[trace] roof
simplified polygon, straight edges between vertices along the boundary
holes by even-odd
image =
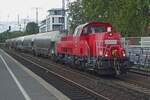
[[[99,24],[108,26],[112,26],[112,25],[106,22],[101,22],[95,21],[92,21],[88,22],[84,24],[79,25],[79,27],[83,27],[82,28],[88,25],[93,24]]]
[[[48,11],[52,11],[59,10],[65,11],[65,9],[59,8],[51,8],[53,9],[49,9]]]

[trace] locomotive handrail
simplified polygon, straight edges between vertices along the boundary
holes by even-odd
[[[86,40],[85,43],[87,45],[88,51],[87,49],[88,53],[88,57],[90,54],[90,48]]]

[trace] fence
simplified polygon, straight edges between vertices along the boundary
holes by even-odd
[[[5,45],[5,43],[0,43],[0,48],[4,47]]]
[[[126,38],[122,38],[122,42],[124,47],[126,50],[131,62],[135,63],[133,64],[143,65],[143,67],[149,67],[150,69],[150,37],[128,37]]]

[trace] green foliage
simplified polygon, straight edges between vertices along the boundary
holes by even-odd
[[[148,27],[148,23],[150,23],[148,16],[149,16],[147,11],[144,10],[147,9],[149,5],[148,0],[112,0],[108,9],[108,22],[111,22],[116,29],[121,32],[125,34],[122,35],[129,36],[141,36],[146,35],[145,29],[147,25]]]
[[[38,33],[38,25],[36,23],[32,22],[28,23],[26,27],[26,31],[24,32],[20,31],[16,31],[10,32],[10,29],[9,29],[6,31],[2,33],[0,33],[0,42],[5,42],[6,39],[9,39],[17,37],[22,36],[33,34]]]
[[[69,31],[74,32],[74,30],[76,27],[77,26],[80,24],[84,23],[85,22],[84,19],[85,16],[83,16],[83,12],[82,8],[81,3],[80,1],[76,1],[72,3],[71,4],[69,7],[69,18],[70,28],[71,30]]]
[[[79,25],[79,24],[94,20],[97,21],[102,21],[111,23],[117,31],[120,31],[123,35],[124,36],[150,36],[150,34],[147,28],[147,27],[150,22],[150,0],[78,0],[70,4],[69,9],[70,13],[69,14],[71,26],[71,29],[74,30],[75,26]]]
[[[26,29],[26,33],[31,34],[35,34],[39,32],[39,27],[38,26],[35,22],[31,22],[27,24]]]
[[[8,32],[10,31],[6,31],[2,33],[0,33],[0,42],[5,42],[6,38],[7,39],[13,38],[26,35],[26,33],[20,31]]]
[[[107,7],[109,3],[109,0],[82,0],[83,9],[85,18],[86,18],[86,21],[96,21],[94,20],[99,21],[105,21]]]

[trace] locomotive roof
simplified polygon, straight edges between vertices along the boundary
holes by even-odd
[[[84,24],[82,24],[77,27],[83,28],[88,25],[97,24],[108,26],[111,26],[112,28],[112,25],[108,23],[104,22],[92,21]]]
[[[74,36],[76,36],[76,35],[81,33],[84,27],[92,25],[100,25],[108,27],[112,27],[112,25],[108,23],[104,22],[92,21],[84,24],[80,24],[82,25],[77,26],[74,32]]]

